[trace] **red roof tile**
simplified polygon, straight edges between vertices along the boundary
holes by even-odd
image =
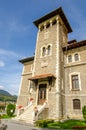
[[[30,80],[43,79],[43,78],[54,77],[54,78],[56,77],[52,74],[44,74],[40,75],[36,75],[28,79]]]

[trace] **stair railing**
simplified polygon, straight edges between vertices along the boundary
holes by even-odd
[[[35,108],[33,115],[33,119],[34,121],[38,120],[38,116],[45,108],[48,104],[47,105],[47,101],[45,101],[43,105],[38,109],[36,106],[36,110]]]
[[[24,113],[32,104],[32,100],[27,106],[23,107],[22,106],[19,110],[18,108],[17,117]]]

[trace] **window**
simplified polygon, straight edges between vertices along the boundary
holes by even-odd
[[[48,45],[47,52],[48,55],[52,54],[51,53],[51,47],[52,46]]]
[[[44,28],[43,24],[40,29],[41,32]]]
[[[81,108],[80,105],[80,100],[78,99],[74,99],[73,102],[73,109],[80,109]]]
[[[50,23],[47,23],[46,28],[49,28],[50,27]]]
[[[72,55],[69,55],[68,58],[68,62],[72,62]]]
[[[72,75],[71,79],[72,77],[72,89],[79,89],[79,79],[78,75]]]
[[[51,55],[52,47],[51,49],[52,45],[51,44],[49,45],[45,45],[45,46],[41,48],[41,55],[42,57],[49,56]]]
[[[46,54],[46,49],[47,48],[43,47],[42,52],[42,56],[45,56]]]
[[[79,61],[79,55],[77,54],[74,55],[74,60],[77,61]]]
[[[57,22],[55,19],[52,21],[52,25],[55,25]]]

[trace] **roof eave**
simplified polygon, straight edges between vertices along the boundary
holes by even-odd
[[[58,14],[59,14],[63,21],[68,30],[68,33],[72,32],[72,29],[63,11],[61,7],[57,9],[48,14],[33,22],[36,26],[37,28],[39,24],[44,21]]]
[[[19,62],[23,64],[24,63],[29,62],[34,60],[34,56],[33,56],[31,57],[30,57],[19,60]]]

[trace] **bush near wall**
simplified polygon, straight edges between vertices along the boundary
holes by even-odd
[[[52,119],[47,119],[45,120],[37,120],[35,123],[37,127],[43,127],[41,128],[48,127],[49,122],[50,123],[53,123],[55,121]]]

